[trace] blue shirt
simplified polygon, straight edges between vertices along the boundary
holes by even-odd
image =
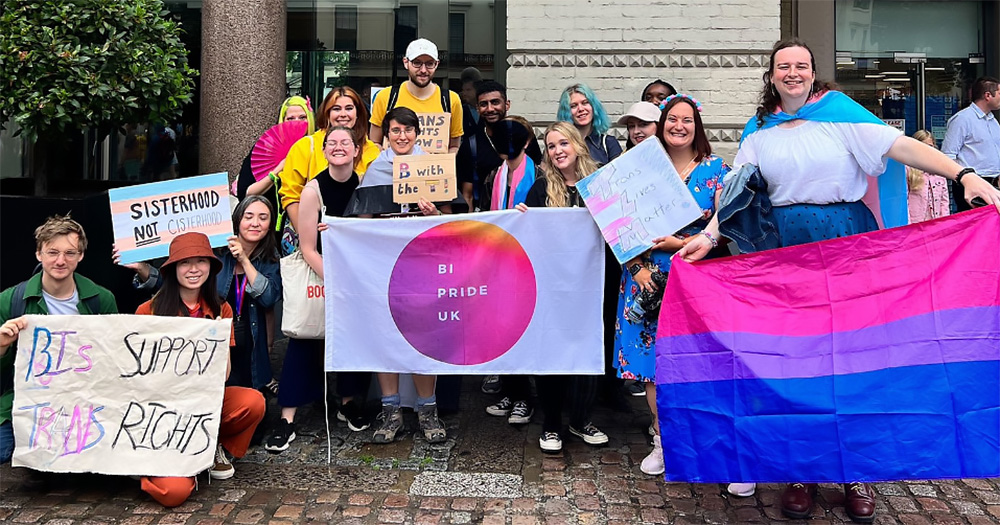
[[[997,177],[1000,173],[1000,125],[991,112],[984,112],[974,103],[952,116],[948,121],[946,134],[942,144],[942,151],[949,157],[956,160],[962,166],[974,168],[979,175],[989,177]]]

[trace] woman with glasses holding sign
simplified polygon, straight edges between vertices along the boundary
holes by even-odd
[[[646,399],[653,416],[652,432],[654,449],[641,461],[641,472],[651,475],[661,475],[664,471],[664,461],[657,418],[654,375],[655,371],[655,344],[659,307],[670,266],[670,256],[702,230],[716,210],[718,194],[722,187],[722,179],[730,169],[721,158],[713,155],[701,117],[702,105],[689,95],[678,94],[667,97],[662,104],[656,128],[656,136],[666,151],[673,165],[673,171],[683,180],[702,211],[702,217],[674,235],[654,239],[655,245],[650,251],[627,262],[624,266],[618,303],[618,316],[615,333],[616,363],[619,377],[634,380],[644,384]]]

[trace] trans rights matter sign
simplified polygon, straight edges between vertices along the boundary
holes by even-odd
[[[227,173],[206,175],[144,184],[109,190],[115,244],[120,254],[122,265],[167,256],[170,242],[176,236],[189,232],[199,232],[208,236],[213,247],[226,246],[228,237],[233,235]]]
[[[118,475],[192,476],[212,466],[218,436],[232,321],[140,315],[68,315],[52,316],[28,315],[28,327],[20,332],[16,354],[12,414],[15,442],[13,465],[54,472],[88,472]]]
[[[504,211],[389,220],[325,218],[329,228],[322,233],[326,304],[326,370],[333,371],[407,372],[429,374],[603,374],[603,330],[601,311],[603,288],[603,243],[586,210],[579,208],[533,208],[526,212]]]

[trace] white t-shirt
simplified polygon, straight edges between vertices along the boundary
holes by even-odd
[[[79,315],[78,307],[79,299],[78,290],[74,290],[73,294],[68,299],[59,299],[47,293],[43,290],[43,298],[47,306],[49,315]]]
[[[820,204],[859,201],[867,191],[867,175],[878,175],[885,171],[887,160],[886,153],[902,132],[890,126],[871,123],[836,123],[813,121],[806,121],[793,128],[772,127],[751,134],[743,141],[735,158],[734,166],[749,162],[758,166],[768,185],[769,197],[773,205],[778,206],[803,203]]]

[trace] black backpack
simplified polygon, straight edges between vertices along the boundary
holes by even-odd
[[[390,92],[386,110],[386,114],[393,109],[398,101],[400,90],[402,85],[401,83],[392,86]],[[443,112],[450,113],[451,104],[450,99],[450,91],[444,89],[439,86],[441,98],[441,104]]]

